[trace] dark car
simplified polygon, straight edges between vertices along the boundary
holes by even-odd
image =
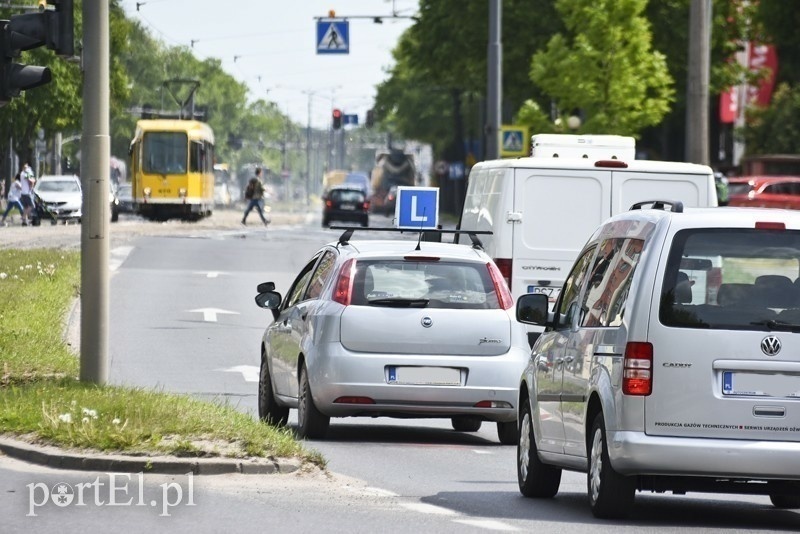
[[[340,185],[332,188],[326,193],[323,199],[323,206],[322,225],[327,226],[333,221],[346,221],[359,223],[363,226],[368,226],[368,220],[369,202],[364,191],[361,187],[353,185]]]

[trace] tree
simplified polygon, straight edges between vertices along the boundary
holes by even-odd
[[[793,86],[785,83],[780,85],[774,94],[771,105],[765,108],[749,108],[747,114],[747,127],[740,132],[745,142],[747,154],[800,154],[800,86]]]
[[[546,50],[535,53],[531,65],[530,74],[532,81],[557,102],[560,114],[567,114],[579,109],[585,117],[580,131],[637,136],[643,128],[656,124],[665,116],[674,97],[673,81],[668,71],[664,55],[652,49],[649,22],[642,16],[647,0],[557,0],[556,7],[562,16],[567,31],[551,37]]]

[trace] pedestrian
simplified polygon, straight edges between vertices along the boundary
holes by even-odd
[[[33,191],[36,181],[33,171],[28,163],[26,161],[20,174],[21,180],[21,195],[20,200],[24,210],[22,226],[27,226],[34,208],[34,200]]]
[[[255,208],[265,227],[269,222],[264,215],[264,188],[261,182],[261,168],[255,168],[255,176],[250,179],[245,190],[245,198],[248,203],[243,215],[242,224],[246,226],[246,220],[251,210]]]
[[[11,210],[15,208],[19,211],[23,224],[25,223],[24,209],[20,199],[22,192],[21,178],[19,173],[15,176],[15,180],[11,185],[9,189],[7,206],[0,222],[3,226],[7,226],[6,218]]]

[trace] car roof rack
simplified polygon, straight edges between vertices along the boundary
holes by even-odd
[[[473,247],[483,250],[483,245],[477,235],[492,235],[493,231],[461,230],[431,229],[418,230],[403,228],[376,228],[362,227],[340,226],[331,225],[328,229],[339,230],[344,230],[338,241],[338,245],[345,245],[349,244],[350,239],[355,231],[385,232],[406,233],[420,233],[420,242],[423,236],[427,237],[426,241],[441,241],[441,235],[446,234],[463,234],[469,237]],[[417,247],[419,250],[419,240]]]
[[[666,206],[670,206],[669,212],[681,213],[685,210],[682,201],[654,200],[648,200],[635,203],[631,206],[630,210],[639,210],[646,205],[652,205],[651,209],[665,210]]]

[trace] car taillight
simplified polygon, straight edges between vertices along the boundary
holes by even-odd
[[[505,310],[510,309],[513,305],[513,298],[501,272],[495,264],[491,262],[486,264],[495,287],[495,291],[497,294],[500,307]]]
[[[494,261],[501,274],[509,288],[511,288],[512,278],[512,269],[513,259],[495,258]]]
[[[326,200],[325,203],[326,207],[332,207],[333,203],[331,200]]]
[[[332,300],[346,306],[350,304],[352,289],[353,276],[355,269],[355,259],[348,259],[343,265],[339,273],[339,277],[335,287]]]
[[[772,230],[785,230],[786,228],[785,223],[781,222],[755,222],[755,229]]]
[[[362,206],[363,208],[363,210],[369,210],[370,203],[368,202],[370,201],[365,201]]]
[[[646,396],[650,395],[652,391],[653,369],[653,347],[651,343],[643,342],[627,342],[623,365],[623,372],[622,389],[624,394],[638,396]]]

